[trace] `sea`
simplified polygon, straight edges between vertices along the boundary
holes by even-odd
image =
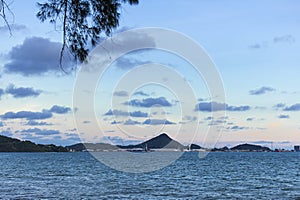
[[[212,152],[200,158],[198,152],[186,152],[173,162],[164,167],[154,171],[134,173],[114,169],[106,163],[101,162],[88,152],[76,152],[72,153],[0,153],[0,199],[148,199],[256,199],[295,199],[300,200],[300,153],[294,152]],[[177,152],[151,152],[147,153],[136,154],[141,158],[151,155],[153,164],[160,163],[167,157],[171,157]],[[123,161],[128,160],[128,167],[132,164],[128,156],[134,157],[135,154],[127,154],[123,152],[101,152],[98,156],[108,156],[117,164],[120,157]],[[138,167],[143,168],[143,161]]]

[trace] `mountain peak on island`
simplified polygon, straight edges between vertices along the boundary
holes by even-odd
[[[121,146],[118,147],[128,149],[133,148],[145,148],[147,145],[147,148],[152,149],[184,149],[184,146],[178,142],[169,137],[166,133],[163,133],[159,135],[144,142],[135,145]]]
[[[169,148],[172,149],[183,149],[184,147],[183,145],[169,137],[166,133],[163,133],[159,135],[140,144],[138,145],[142,147],[147,145],[148,148],[153,149]]]

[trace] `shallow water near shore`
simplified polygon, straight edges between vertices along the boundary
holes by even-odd
[[[78,153],[0,153],[0,199],[118,199],[224,199],[300,199],[300,153],[291,152],[285,153],[265,152],[221,152],[209,153],[204,159],[199,159],[197,152],[187,152],[172,164],[162,169],[147,173],[128,173],[115,170],[108,167],[100,162],[87,152]],[[159,152],[151,152],[152,156],[156,157],[154,165],[160,162],[161,156]],[[123,152],[115,152],[112,159],[117,159],[126,156]],[[106,155],[112,152],[101,152]]]

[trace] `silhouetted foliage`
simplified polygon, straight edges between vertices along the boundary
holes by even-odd
[[[99,41],[101,34],[110,35],[113,29],[119,25],[121,3],[138,4],[138,0],[49,0],[45,3],[38,3],[39,11],[36,16],[43,22],[49,19],[49,22],[54,24],[61,23],[62,27],[62,41],[63,45],[61,50],[60,61],[61,64],[65,48],[68,48],[73,55],[76,61],[84,62],[89,52],[89,46],[95,46]]]
[[[7,19],[7,12],[11,14],[13,17],[13,14],[10,8],[8,3],[4,0],[0,0],[0,16],[4,21],[4,22],[6,25],[8,29],[10,34],[12,34],[11,31],[11,29],[9,23]]]
[[[60,57],[60,64],[62,65],[63,54],[64,54],[66,48],[70,50],[76,61],[84,62],[87,57],[89,51],[89,47],[95,46],[99,41],[101,34],[109,36],[114,28],[116,28],[119,24],[120,11],[122,3],[128,3],[131,5],[138,4],[138,0],[48,0],[44,3],[37,3],[39,10],[36,17],[42,22],[49,20],[50,23],[61,26],[62,32],[62,47]],[[6,0],[0,0],[0,18],[2,18],[7,26],[11,35],[10,25],[7,20],[6,12],[7,12],[13,15]]]

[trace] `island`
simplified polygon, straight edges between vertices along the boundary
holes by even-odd
[[[5,136],[0,135],[0,152],[67,152],[69,151],[66,147],[58,146],[51,144],[48,145],[36,144],[30,141],[22,141],[18,139],[12,138]]]
[[[57,146],[53,144],[36,144],[28,140],[22,141],[18,139],[0,135],[0,152],[83,152],[88,151],[92,152],[115,151],[143,152],[164,151],[201,151],[224,152],[288,152],[292,151],[299,152],[299,146],[295,146],[295,150],[291,150],[277,149],[273,150],[267,147],[251,144],[240,144],[231,148],[226,147],[218,148],[205,148],[195,144],[184,145],[173,139],[169,137],[166,133],[163,133],[146,141],[133,145],[114,145],[106,143],[79,143],[63,147],[64,146]]]

